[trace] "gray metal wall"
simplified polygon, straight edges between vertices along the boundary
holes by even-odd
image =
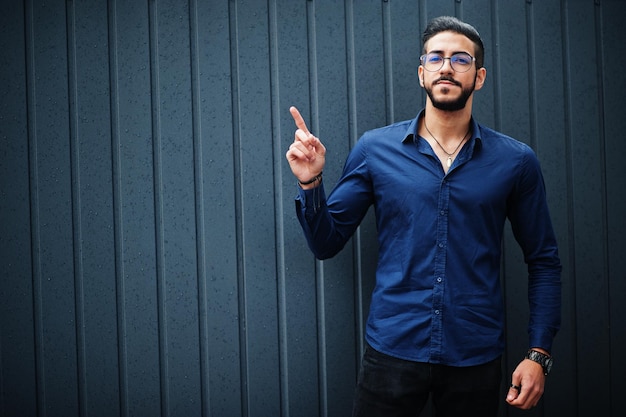
[[[371,214],[346,250],[330,261],[316,262],[307,249],[294,215],[295,184],[283,155],[294,136],[288,106],[299,105],[312,130],[325,141],[329,151],[325,180],[331,187],[351,146],[365,130],[415,116],[425,100],[416,80],[420,34],[429,18],[442,14],[454,14],[476,25],[486,41],[488,82],[475,98],[476,119],[532,145],[542,162],[563,262],[563,328],[555,344],[556,364],[541,405],[527,414],[502,406],[502,416],[616,416],[623,413],[626,337],[626,216],[624,77],[626,3],[618,0],[422,0],[277,0],[3,1],[0,16],[0,280],[0,416],[349,416],[375,264],[376,244]],[[526,348],[526,272],[510,233],[506,234],[503,270],[508,323],[507,378]]]

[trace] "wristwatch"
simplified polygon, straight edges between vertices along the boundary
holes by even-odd
[[[525,357],[525,358],[536,362],[542,366],[545,375],[549,374],[553,364],[553,358],[550,356],[542,353],[536,350],[529,349]]]

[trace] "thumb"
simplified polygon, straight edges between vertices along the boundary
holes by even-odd
[[[512,383],[508,391],[507,397],[507,401],[512,401],[516,399],[519,395],[521,391],[521,384],[522,383],[518,382],[516,383]]]

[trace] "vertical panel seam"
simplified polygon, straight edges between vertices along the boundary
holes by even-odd
[[[395,117],[394,100],[393,64],[393,56],[391,26],[391,2],[387,1],[384,1],[381,6],[382,10],[382,21],[383,43],[384,65],[385,76],[386,124],[390,124],[394,122]]]
[[[166,295],[164,269],[164,245],[163,214],[163,192],[160,113],[159,73],[158,26],[158,5],[156,0],[149,0],[149,40],[150,52],[151,96],[152,135],[153,149],[154,198],[155,212],[155,232],[156,240],[155,245],[156,259],[157,297],[157,318],[159,338],[159,363],[161,398],[161,416],[169,416],[169,384],[168,365],[166,312]]]
[[[270,72],[271,116],[274,163],[274,190],[275,220],[276,224],[275,235],[277,283],[279,364],[279,392],[282,417],[289,417],[290,413],[289,402],[289,377],[287,319],[287,304],[285,258],[285,239],[283,193],[282,188],[283,178],[281,166],[283,159],[281,132],[281,114],[278,45],[278,27],[277,6],[275,1],[268,0]]]
[[[527,1],[525,6],[526,12],[526,28],[528,55],[528,74],[529,82],[528,86],[529,106],[529,111],[530,145],[538,154],[539,152],[538,146],[539,146],[537,135],[538,131],[537,124],[537,102],[536,97],[537,93],[536,78],[536,58],[534,25],[533,12],[533,3]]]
[[[120,152],[121,144],[119,114],[118,55],[116,0],[109,0],[108,5],[108,10],[109,68],[109,81],[111,122],[112,182],[114,234],[116,302],[117,326],[118,374],[120,414],[123,417],[128,416],[129,412],[128,405],[128,387],[126,335],[125,282],[124,278],[123,247],[124,243],[122,223],[123,215],[121,191],[121,169]]]
[[[604,116],[604,107],[605,103],[604,94],[604,70],[602,28],[602,6],[600,0],[594,1],[594,10],[596,54],[598,93],[598,115],[599,147],[598,152],[600,156],[600,175],[602,202],[602,216],[603,268],[604,270],[602,276],[604,277],[606,286],[605,298],[607,301],[605,304],[605,312],[608,318],[608,325],[609,339],[612,330],[617,326],[611,326],[611,306],[609,302],[610,286],[610,272],[609,267],[610,263],[608,245],[607,241],[609,234],[608,218],[609,214],[606,155],[607,151],[606,138],[606,130]],[[613,373],[610,365],[611,357],[611,343],[608,343],[608,349],[609,373]],[[609,408],[612,412],[613,401],[609,401]],[[613,390],[608,390],[609,399]]]
[[[243,199],[243,193],[241,165],[241,125],[239,85],[238,37],[239,33],[237,4],[236,0],[229,0],[229,7],[228,12],[230,39],[230,55],[231,77],[233,138],[233,166],[235,182],[234,205],[236,220],[236,230],[237,272],[239,327],[240,371],[241,403],[242,415],[249,416],[249,405],[248,367],[247,330],[247,313],[246,272],[244,266],[245,252],[244,235],[243,237],[244,220],[242,203]]]
[[[569,245],[568,250],[569,256],[569,271],[573,285],[571,285],[571,297],[569,301],[573,307],[573,311],[576,311],[577,300],[576,289],[576,252],[574,218],[574,195],[573,172],[574,150],[572,143],[573,119],[572,121],[571,70],[571,56],[569,51],[570,43],[568,34],[569,30],[569,22],[567,12],[566,0],[561,0],[562,37],[563,41],[562,45],[564,74],[563,78],[564,102],[564,113],[565,117],[564,126],[565,131],[566,173],[568,229],[571,236],[568,236]],[[578,363],[577,327],[574,323],[572,327],[572,348],[574,355],[574,363]],[[581,398],[578,394],[579,384],[575,382],[574,386],[576,390],[575,398]],[[577,367],[574,367],[574,373],[576,380],[578,380]]]
[[[357,127],[356,94],[356,69],[354,23],[354,10],[352,1],[346,1],[344,9],[346,33],[345,32],[346,52],[346,57],[348,120],[349,147],[353,148],[358,139]],[[353,255],[354,275],[353,280],[354,284],[355,314],[355,332],[356,342],[355,362],[356,369],[359,369],[360,357],[365,350],[364,341],[365,337],[364,332],[364,326],[365,314],[362,261],[362,249],[360,228],[357,228],[353,236]]]
[[[420,0],[418,7],[418,23],[419,27],[418,36],[418,44],[421,49],[418,50],[418,66],[415,70],[415,75],[417,82],[417,87],[419,98],[419,103],[425,103],[425,92],[423,87],[422,89],[419,81],[418,68],[421,63],[419,60],[419,55],[420,57],[424,48],[422,44],[423,33],[427,25],[427,5],[426,7],[427,0]]]
[[[529,143],[539,158],[539,146],[537,120],[537,101],[536,97],[537,93],[536,76],[536,60],[535,33],[533,13],[534,6],[531,1],[526,1],[525,6],[526,32],[527,52],[528,58],[527,67],[529,80],[528,85],[529,126],[530,138]],[[544,402],[542,401],[539,406],[543,415],[545,413]]]
[[[194,175],[196,223],[196,247],[197,269],[199,344],[200,370],[200,401],[203,415],[210,415],[210,369],[208,344],[207,289],[206,265],[207,261],[205,249],[206,229],[203,185],[204,181],[201,107],[200,99],[199,58],[198,7],[197,0],[189,0],[190,48],[192,114]]]
[[[310,109],[311,114],[310,117],[312,130],[319,132],[319,99],[317,53],[316,39],[315,2],[310,1],[306,3],[307,29],[307,39],[308,65]]]
[[[317,260],[315,262],[316,268],[315,272],[316,282],[316,304],[318,361],[320,414],[326,416],[328,412],[328,377],[326,367],[327,362],[326,339],[325,289],[324,262]],[[317,48],[316,15],[315,2],[309,0],[306,4],[307,28],[307,41],[309,77],[309,92],[312,130],[320,132],[319,121],[319,102]]]
[[[350,147],[354,146],[358,140],[357,121],[356,79],[356,68],[355,45],[354,22],[354,7],[352,1],[345,1],[345,8],[346,30],[346,52],[348,96],[348,108],[349,118],[348,123]]]
[[[38,181],[39,183],[38,156],[37,117],[36,106],[36,91],[34,29],[34,11],[33,0],[25,2],[24,12],[25,24],[26,67],[27,93],[27,116],[29,155],[28,159],[29,165],[29,185],[31,236],[31,244],[33,292],[33,306],[35,351],[36,385],[36,411],[42,417],[46,417],[46,396],[44,352],[44,345],[42,307],[41,237],[40,230]]]
[[[502,108],[500,62],[500,55],[499,51],[500,41],[500,36],[498,14],[498,0],[492,0],[492,8],[493,12],[492,16],[492,36],[494,48],[492,63],[493,61],[494,71],[494,119],[495,129],[501,129],[502,121],[501,119],[502,115]]]
[[[491,7],[492,11],[491,20],[491,33],[493,48],[493,56],[492,61],[494,77],[494,81],[493,85],[494,91],[493,95],[494,103],[494,127],[497,131],[501,128],[502,104],[501,94],[500,59],[499,47],[500,45],[500,40],[498,4],[498,0],[491,0]],[[502,291],[504,303],[508,306],[507,299],[507,279],[501,279]],[[505,357],[504,366],[508,368],[508,363],[507,359],[509,355],[509,348],[508,343],[505,347]],[[500,263],[501,272],[506,270],[506,258],[502,255]],[[504,322],[508,322],[508,313],[506,307],[504,310]],[[508,339],[508,330],[505,325],[504,335],[505,340]],[[506,242],[503,240],[501,244],[503,254],[505,251]],[[505,368],[505,375],[510,375],[512,371]]]
[[[82,257],[82,217],[80,187],[81,183],[80,172],[80,153],[78,123],[78,104],[76,56],[76,29],[75,2],[66,2],[66,23],[68,66],[68,93],[70,158],[71,194],[72,225],[74,269],[74,296],[77,367],[78,408],[80,415],[87,415],[86,374],[86,354],[84,298],[84,275]]]

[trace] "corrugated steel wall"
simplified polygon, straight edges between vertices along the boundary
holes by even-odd
[[[564,267],[563,328],[555,344],[556,367],[549,379],[544,403],[524,415],[503,404],[501,415],[552,416],[617,416],[623,408],[626,338],[626,243],[624,72],[626,2],[619,0],[422,0],[266,0],[30,1],[3,1],[0,23],[0,250],[1,260],[0,416],[349,416],[376,256],[375,229],[370,215],[347,249],[330,261],[316,262],[308,251],[294,215],[295,184],[284,158],[294,130],[287,108],[294,103],[328,147],[326,182],[331,187],[351,146],[365,130],[415,116],[425,99],[415,78],[421,33],[428,18],[443,14],[456,15],[476,25],[486,41],[488,81],[475,100],[476,119],[532,145],[542,162]],[[509,232],[503,265],[508,328],[507,377],[526,348],[525,268]]]

